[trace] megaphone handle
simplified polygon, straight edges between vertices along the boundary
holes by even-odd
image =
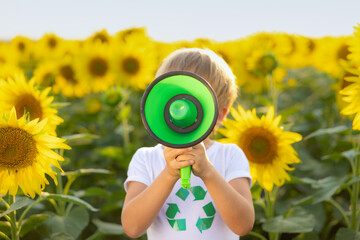
[[[181,184],[184,189],[186,189],[190,188],[190,180],[191,170],[191,166],[186,166],[188,167],[184,167],[180,169],[181,180]]]

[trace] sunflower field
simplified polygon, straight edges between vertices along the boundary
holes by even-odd
[[[146,87],[154,80],[155,72],[164,58],[176,49],[185,48],[210,49],[223,58],[233,70],[239,89],[238,97],[215,137],[217,141],[237,144],[242,148],[249,161],[253,185],[251,189],[255,208],[255,225],[251,232],[240,239],[301,240],[341,240],[360,239],[360,47],[360,25],[356,25],[353,35],[313,38],[292,34],[262,32],[232,41],[220,42],[209,39],[197,39],[192,41],[158,42],[148,36],[145,28],[130,28],[111,35],[104,29],[83,40],[66,40],[54,34],[47,34],[35,41],[20,35],[7,42],[0,42],[0,239],[130,239],[123,232],[120,219],[125,193],[124,186],[129,162],[138,148],[157,144],[144,129],[140,113],[140,101]],[[147,239],[145,235],[138,239]]]

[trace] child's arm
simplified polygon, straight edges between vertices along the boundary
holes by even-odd
[[[183,167],[191,165],[193,161],[182,161],[180,162],[176,160],[176,156],[189,152],[192,148],[182,149],[175,149],[165,148],[164,155],[166,162],[166,166],[164,169],[149,186],[139,182],[133,181],[129,183],[128,188],[123,207],[121,219],[124,231],[129,237],[136,238],[142,235],[152,223],[158,214],[172,190],[176,182],[180,177],[179,169]]]
[[[242,236],[247,234],[253,227],[255,216],[251,194],[249,184],[249,180],[246,178],[237,178],[227,182],[211,163],[207,158],[204,145],[202,143],[193,147],[193,151],[178,157],[178,160],[184,160],[186,161],[193,160],[192,170],[194,174],[201,178],[205,184],[222,218],[229,228],[235,233]]]

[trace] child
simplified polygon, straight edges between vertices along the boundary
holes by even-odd
[[[239,235],[245,235],[252,229],[254,222],[254,209],[250,191],[251,181],[248,162],[242,150],[236,144],[222,144],[208,138],[201,143],[195,146],[183,149],[172,149],[159,144],[154,147],[148,147],[140,148],[134,155],[129,166],[127,179],[124,184],[127,193],[123,207],[122,216],[122,225],[125,233],[132,238],[137,238],[146,232],[149,240],[176,240],[207,239],[222,240],[239,239]],[[214,90],[218,98],[219,110],[217,125],[219,126],[236,98],[237,90],[232,72],[228,65],[218,56],[210,50],[193,49],[182,49],[174,52],[168,56],[158,70],[156,76],[160,75],[170,71],[179,70],[189,71],[199,75],[208,81]],[[188,191],[180,186],[180,173],[179,168],[192,165],[191,187]]]

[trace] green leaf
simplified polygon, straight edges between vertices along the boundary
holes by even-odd
[[[12,212],[20,209],[24,207],[28,204],[29,200],[27,197],[22,197],[24,198],[20,198],[16,199],[16,202],[15,202],[11,205],[9,209],[8,209],[2,213],[0,214],[0,218],[1,218],[5,215],[7,215]]]
[[[251,190],[252,198],[256,200],[260,200],[261,198],[262,189],[260,185],[258,184],[254,184],[251,188]]]
[[[313,196],[307,196],[305,197],[304,197],[298,200],[294,201],[292,201],[291,206],[297,206],[306,204],[314,202],[313,201]]]
[[[338,126],[331,128],[321,129],[315,130],[317,131],[313,132],[304,138],[304,142],[305,141],[311,138],[324,135],[340,133],[341,132],[343,132],[349,129],[347,126],[341,125],[343,126]]]
[[[98,219],[94,219],[93,221],[92,219],[93,224],[97,226],[99,232],[104,233],[102,234],[115,235],[122,235],[124,232],[122,226],[119,224],[104,222]]]
[[[62,176],[67,176],[72,175],[70,176],[78,177],[83,175],[94,174],[110,174],[112,173],[108,170],[104,169],[79,169],[79,170],[67,172],[61,173]]]
[[[76,207],[66,216],[59,216],[54,213],[50,213],[51,217],[44,221],[42,225],[38,229],[39,233],[45,236],[52,236],[52,239],[61,239],[60,236],[68,236],[64,239],[77,239],[83,230],[88,225],[89,221],[89,214],[84,208],[80,207]],[[73,238],[69,238],[70,235]]]
[[[25,236],[28,232],[32,231],[42,224],[45,220],[49,218],[51,216],[44,214],[39,214],[35,215],[32,215],[23,221],[21,228],[20,235],[21,237]]]
[[[336,240],[351,240],[349,239],[354,240],[360,240],[360,234],[359,232],[355,232],[354,230],[346,228],[341,228],[336,234]]]
[[[333,160],[338,161],[341,159],[345,158],[351,161],[354,159],[355,159],[355,157],[360,155],[360,152],[357,152],[353,149],[351,149],[346,151],[340,152],[336,152],[332,154],[326,155],[321,158],[323,160],[327,160],[329,159]]]
[[[83,133],[79,134],[77,134],[65,136],[62,136],[62,138],[67,140],[67,144],[71,145],[72,146],[83,145],[87,145],[92,143],[94,139],[98,139],[99,137],[99,136],[91,134]]]
[[[76,239],[72,236],[66,233],[54,233],[56,234],[52,234],[50,240],[74,240]]]
[[[117,117],[118,120],[122,120],[128,118],[130,114],[131,110],[131,106],[130,104],[126,104],[126,105],[120,112]]]
[[[315,217],[303,208],[299,207],[291,208],[286,216],[280,216],[266,220],[262,226],[264,230],[268,232],[289,233],[298,233],[311,232],[315,225]]]
[[[52,104],[51,102],[51,107],[56,108],[61,108],[66,107],[71,105],[71,103],[69,102],[53,102]]]
[[[122,148],[121,147],[109,146],[98,150],[101,155],[105,157],[108,157],[114,159],[119,160],[123,158],[124,152]]]
[[[317,234],[313,232],[310,232],[306,233],[302,233],[298,235],[298,236],[293,239],[294,240],[319,240],[319,238]]]
[[[353,178],[348,182],[342,185],[341,188],[345,188],[352,185],[353,184],[360,181],[360,176]]]
[[[81,199],[77,197],[69,195],[53,194],[48,193],[46,192],[42,192],[42,197],[46,198],[47,199],[51,199],[63,201],[74,203],[78,205],[86,208],[92,211],[99,211],[88,203]]]
[[[5,221],[0,221],[0,232],[4,233],[5,235],[10,236],[11,234],[11,226],[9,222],[8,221],[4,222]]]
[[[318,189],[313,195],[313,204],[316,204],[328,199],[330,199],[337,191],[345,181],[347,177],[346,177],[339,179],[335,177],[331,176],[326,178],[318,180],[317,182],[312,185],[312,187]]]
[[[97,196],[103,197],[107,197],[109,195],[108,191],[105,190],[101,188],[95,187],[90,187],[85,190],[77,191],[75,195],[78,197],[99,197]]]
[[[360,153],[355,151],[355,149],[350,149],[350,150],[342,152],[341,151],[341,155],[348,159],[348,160],[352,160],[355,159],[356,156],[360,155]]]

